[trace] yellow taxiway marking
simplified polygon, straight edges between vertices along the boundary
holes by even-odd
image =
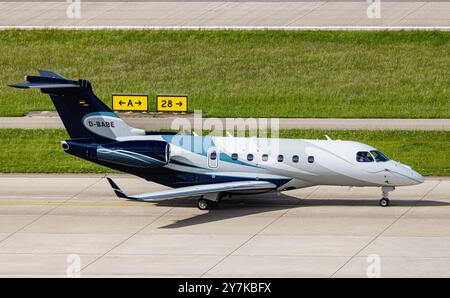
[[[79,206],[147,206],[152,206],[156,205],[155,203],[143,202],[75,202],[53,201],[41,201],[43,202],[37,201],[4,201],[0,203],[0,205],[56,205]]]

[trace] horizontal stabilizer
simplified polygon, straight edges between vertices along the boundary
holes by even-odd
[[[64,88],[77,88],[80,86],[77,84],[70,84],[72,83],[67,84],[44,82],[38,83],[40,82],[36,82],[31,83],[26,83],[7,85],[10,87],[26,89],[29,88],[43,88],[47,89]]]
[[[107,178],[116,195],[120,198],[124,198],[142,201],[154,201],[167,200],[179,198],[200,196],[212,193],[239,191],[250,191],[273,190],[277,188],[275,184],[265,181],[241,181],[209,184],[190,186],[149,193],[141,194],[132,196],[128,196],[114,183],[112,179]]]
[[[115,183],[111,178],[107,177],[107,179],[113,189],[113,190],[118,197],[121,198],[128,198],[122,191]]]
[[[82,80],[74,81],[76,80],[70,80],[56,73],[50,71],[44,70],[39,70],[40,76],[25,76],[26,83],[13,84],[8,86],[16,88],[28,89],[29,88],[51,89],[70,88],[77,88],[88,87],[86,81]]]

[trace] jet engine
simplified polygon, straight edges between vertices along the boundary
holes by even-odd
[[[97,160],[105,162],[140,168],[152,168],[164,166],[169,162],[170,156],[170,146],[167,142],[154,140],[150,141],[144,140],[118,142],[97,144],[89,142],[86,140],[68,140],[61,143],[63,149],[73,155],[93,161]]]

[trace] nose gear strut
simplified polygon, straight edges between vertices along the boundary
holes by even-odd
[[[379,204],[381,207],[385,207],[389,206],[390,202],[388,198],[388,193],[396,189],[395,188],[394,186],[383,186],[382,189],[382,197],[379,202]]]

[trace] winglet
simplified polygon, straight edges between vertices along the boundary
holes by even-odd
[[[111,178],[107,177],[107,179],[112,188],[115,193],[117,197],[122,198],[128,198],[128,197],[115,183]]]

